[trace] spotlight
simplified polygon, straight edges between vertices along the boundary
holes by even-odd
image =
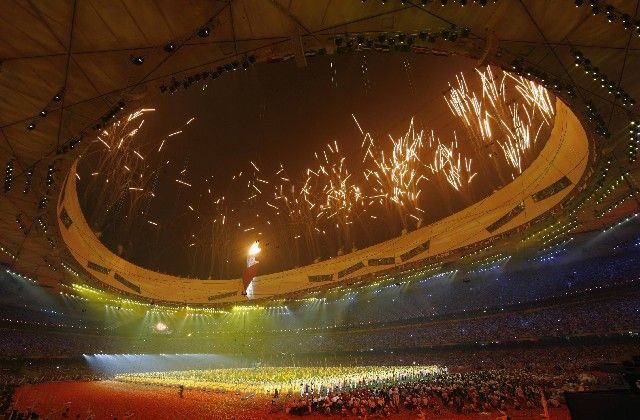
[[[611,23],[616,19],[615,10],[612,6],[606,6],[606,9],[605,7],[607,18],[609,23]]]
[[[27,127],[28,130],[31,130],[35,129],[36,126],[34,122],[32,122],[28,124]]]
[[[62,98],[63,93],[61,92],[57,94],[53,97],[53,101],[56,102],[60,102]]]
[[[144,58],[141,56],[132,56],[131,58],[131,62],[135,65],[142,65],[144,62]]]
[[[39,115],[42,117],[47,117],[45,116],[49,113],[45,110],[42,110]]]
[[[205,38],[209,36],[210,32],[210,31],[209,27],[205,26],[204,26],[198,30],[197,35],[202,38]]]
[[[164,47],[164,51],[168,53],[172,53],[175,49],[176,46],[175,45],[173,42],[168,42]]]

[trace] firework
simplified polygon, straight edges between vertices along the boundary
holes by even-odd
[[[400,217],[403,228],[407,228],[408,217],[414,218],[421,224],[421,217],[416,216],[421,210],[418,203],[421,192],[421,185],[429,180],[422,168],[421,159],[424,147],[423,138],[425,132],[415,130],[413,117],[405,134],[395,139],[390,135],[387,144],[381,143],[377,144],[369,133],[365,134],[365,139],[363,143],[365,163],[369,159],[372,163],[372,167],[365,169],[364,175],[369,182],[374,193],[369,197],[383,206]]]
[[[237,261],[240,267],[246,243],[260,239],[268,256],[273,258],[274,248],[281,247],[281,268],[287,268],[387,238],[435,219],[428,209],[435,198],[431,192],[438,191],[445,196],[452,191],[469,200],[471,185],[487,172],[483,165],[493,166],[497,174],[505,170],[520,173],[530,161],[542,128],[551,124],[555,111],[547,90],[540,85],[507,73],[495,78],[491,68],[476,72],[473,79],[458,75],[444,99],[462,130],[442,134],[442,141],[434,131],[419,129],[413,117],[400,135],[390,135],[377,139],[360,124],[355,114],[351,115],[362,140],[357,152],[345,153],[344,144],[333,141],[311,155],[311,165],[299,173],[289,171],[282,163],[277,166],[254,157],[233,170],[232,174],[201,179],[189,169],[188,160],[179,163],[168,146],[181,141],[193,122],[193,117],[156,139],[146,138],[144,119],[154,109],[141,109],[117,121],[95,137],[95,146],[82,157],[91,163],[86,171],[84,196],[93,204],[89,218],[100,230],[113,224],[127,237],[176,233],[176,242],[189,249],[188,256],[193,267],[203,267],[206,274],[224,276]],[[158,211],[172,205],[176,220],[162,220]],[[174,185],[177,196],[165,197],[158,185],[162,183]],[[134,215],[143,218],[136,224]],[[482,168],[480,177],[476,165]]]
[[[543,125],[548,125],[555,112],[547,90],[543,87],[529,80],[504,72],[499,80],[494,77],[490,65],[484,71],[476,70],[483,94],[479,95],[470,90],[463,75],[457,76],[457,86],[451,86],[449,94],[445,96],[445,100],[454,116],[458,118],[478,152],[495,144],[499,146],[508,165],[518,173],[522,172],[525,160],[529,156]],[[519,97],[510,101],[507,96],[507,80],[513,80]]]

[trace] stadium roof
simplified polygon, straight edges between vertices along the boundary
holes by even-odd
[[[441,7],[440,1],[376,1],[372,0],[272,1],[108,2],[81,0],[70,2],[16,2],[3,10],[3,30],[0,36],[0,163],[6,169],[5,187],[0,204],[0,258],[13,270],[35,277],[42,286],[58,288],[60,283],[75,282],[74,268],[86,264],[77,247],[69,252],[61,234],[66,232],[59,215],[62,205],[56,205],[74,162],[87,142],[82,142],[124,107],[135,107],[174,84],[223,65],[240,67],[245,63],[291,60],[304,67],[307,55],[322,52],[332,54],[358,47],[348,43],[361,35],[369,39],[400,34],[416,35],[417,42],[410,53],[459,54],[507,68],[515,64],[540,81],[563,86],[559,94],[585,123],[588,136],[594,140],[594,159],[589,161],[588,175],[604,157],[613,161],[611,172],[625,180],[619,191],[582,210],[583,219],[597,226],[594,215],[613,205],[623,195],[635,190],[635,171],[628,158],[630,119],[637,117],[637,106],[622,101],[625,95],[608,94],[608,83],[633,98],[640,97],[640,75],[634,71],[638,56],[637,5],[624,1],[608,1],[614,12],[593,15],[588,6],[575,7],[573,2],[504,1],[470,2],[465,7],[453,0]],[[129,283],[142,283],[141,295],[164,300],[172,300],[161,288],[145,290],[146,283],[128,278],[138,275],[130,270],[120,276]],[[262,292],[264,297],[299,290],[309,275],[329,274],[323,269],[303,270],[302,283]],[[579,50],[606,80],[605,86],[575,63],[574,50]],[[182,291],[174,300],[200,302],[227,290],[227,285],[211,293]],[[400,239],[404,252],[416,248],[427,235],[414,232]],[[352,254],[340,262],[331,260],[333,274],[355,265]],[[591,103],[602,120],[600,127],[584,117],[587,103]],[[112,269],[107,284],[136,295],[125,282],[114,279]],[[582,173],[572,178],[570,167],[557,166],[558,174],[567,175],[576,186]],[[559,113],[571,131],[580,132],[571,115]],[[469,36],[452,39],[449,34],[469,28]],[[420,38],[420,33],[437,34],[435,41]],[[628,213],[637,205],[630,199],[631,205],[619,206]],[[607,128],[610,137],[595,134]],[[572,156],[585,157],[585,148]],[[570,155],[557,155],[565,164]],[[88,270],[96,278],[101,273]],[[519,193],[534,194],[522,188]],[[101,258],[111,258],[104,251]]]

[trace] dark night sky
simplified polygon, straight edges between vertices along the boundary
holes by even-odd
[[[398,136],[404,132],[411,117],[415,115],[417,123],[441,131],[453,123],[441,94],[449,88],[447,84],[458,72],[472,73],[474,62],[465,58],[454,57],[386,55],[372,54],[366,59],[370,89],[364,86],[362,72],[363,59],[357,56],[320,57],[311,59],[307,68],[297,68],[293,62],[258,65],[248,72],[237,71],[212,82],[204,92],[195,87],[162,97],[152,103],[160,117],[154,116],[153,129],[160,133],[168,131],[191,116],[196,118],[186,141],[192,150],[192,156],[200,156],[206,162],[225,164],[220,174],[232,172],[245,166],[248,160],[275,167],[285,159],[292,170],[297,163],[302,170],[308,166],[311,153],[333,140],[353,150],[360,147],[361,137],[350,114],[355,114],[362,127],[381,137],[391,133]],[[330,62],[336,67],[336,88],[331,83]],[[404,63],[409,63],[408,71]]]
[[[262,170],[254,176],[266,178],[283,163],[288,177],[303,180],[304,169],[315,165],[314,151],[322,151],[327,143],[337,141],[353,173],[362,172],[361,136],[351,116],[355,114],[361,126],[379,141],[385,140],[388,132],[395,137],[404,134],[412,116],[418,128],[434,129],[443,142],[450,142],[456,129],[461,150],[472,153],[461,128],[451,115],[443,96],[457,73],[464,72],[471,88],[475,62],[467,58],[374,53],[310,58],[306,68],[297,68],[294,62],[260,64],[245,72],[240,70],[208,82],[205,90],[202,83],[176,93],[155,96],[143,105],[158,110],[146,116],[144,128],[134,140],[135,149],[145,156],[145,178],[152,170],[157,176],[154,199],[133,199],[129,193],[110,192],[103,201],[96,199],[95,190],[80,182],[79,188],[85,214],[106,245],[129,260],[154,270],[199,277],[232,277],[241,274],[246,247],[256,238],[264,243],[265,271],[275,271],[311,262],[316,255],[302,249],[292,250],[290,243],[281,238],[285,226],[263,225],[268,216],[261,206],[247,203],[246,182],[231,182],[231,176],[240,172],[255,173],[248,161],[252,161]],[[497,174],[479,164],[474,169],[479,172],[473,192],[463,197],[453,190],[443,193],[442,188],[426,187],[421,206],[428,213],[425,222],[437,220],[489,193],[500,184]],[[213,187],[213,196],[225,196],[234,210],[234,220],[257,227],[254,231],[213,232],[205,221],[217,215],[206,189]],[[353,243],[360,248],[399,233],[400,226],[371,220],[352,234]],[[168,139],[161,159],[156,150],[162,138],[175,130],[192,117],[196,118],[181,134]],[[83,159],[80,170],[82,176],[95,171],[100,152]],[[339,246],[328,240],[318,251],[324,259],[335,254]],[[176,184],[176,177],[192,183],[191,188]],[[106,172],[88,182],[103,183]],[[151,219],[159,223],[157,228],[146,222]],[[257,230],[264,230],[263,236],[256,236]],[[116,196],[117,204],[107,202]]]

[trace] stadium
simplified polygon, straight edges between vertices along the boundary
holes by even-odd
[[[0,161],[5,173],[0,210],[0,410],[6,419],[243,419],[323,417],[422,419],[633,419],[640,410],[640,200],[637,157],[640,143],[640,118],[635,97],[640,94],[640,1],[621,0],[217,0],[131,1],[72,0],[43,2],[20,0],[4,3],[0,36]]]

